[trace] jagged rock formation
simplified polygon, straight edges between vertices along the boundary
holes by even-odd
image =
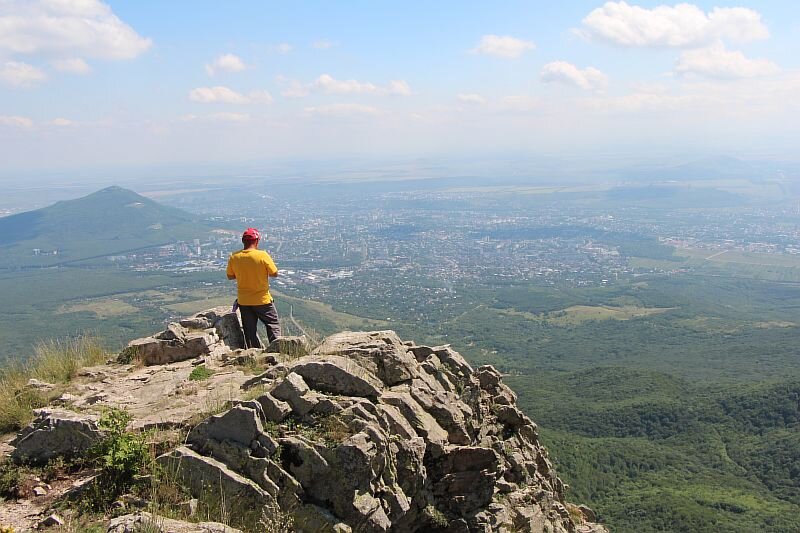
[[[565,490],[538,438],[536,425],[516,407],[516,395],[502,381],[502,377],[491,365],[473,369],[462,356],[448,346],[430,347],[402,341],[393,331],[348,332],[330,336],[309,354],[305,339],[286,340],[265,350],[242,350],[237,316],[225,310],[210,310],[171,325],[165,332],[130,343],[147,367],[116,364],[84,371],[100,377],[108,389],[92,388],[75,397],[74,405],[89,406],[89,394],[102,395],[97,404],[124,406],[135,415],[134,427],[181,427],[194,419],[183,444],[161,455],[157,461],[197,498],[223,509],[232,526],[251,531],[277,517],[290,519],[296,532],[367,532],[605,532],[603,527],[590,522],[591,510],[566,503]],[[224,384],[239,390],[226,409],[197,423],[188,405],[170,412],[170,420],[152,418],[153,399],[137,398],[174,387],[182,390],[174,398],[207,395]],[[187,381],[192,365],[202,362],[217,372],[204,389]],[[109,531],[126,531],[151,518],[140,513],[109,523]],[[17,445],[54,425],[41,418],[17,439]],[[263,368],[255,377],[235,368],[243,364]]]
[[[343,333],[328,338],[311,355],[275,365],[244,386],[265,386],[264,393],[198,425],[189,434],[186,445],[161,457],[160,461],[174,470],[198,494],[219,484],[241,504],[240,513],[276,504],[294,514],[296,527],[305,531],[576,531],[564,502],[564,489],[537,437],[535,424],[516,407],[516,394],[503,384],[500,374],[489,365],[475,370],[456,352],[446,346],[432,348],[402,342],[393,331],[365,333]]]

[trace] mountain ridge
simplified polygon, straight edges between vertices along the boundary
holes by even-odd
[[[160,245],[196,237],[207,228],[192,215],[179,209],[164,206],[131,190],[116,186],[111,186],[77,199],[60,201],[46,207],[0,218],[0,265],[21,267],[50,266]]]

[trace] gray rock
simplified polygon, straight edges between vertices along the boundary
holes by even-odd
[[[302,417],[312,410],[319,401],[315,393],[311,392],[308,386],[299,374],[291,372],[271,391],[272,395],[277,399],[286,401],[291,407],[293,412]]]
[[[394,331],[379,331],[375,332],[346,332],[333,335],[325,339],[322,343],[313,353],[320,356],[333,355],[352,359],[386,384],[391,386],[411,379],[419,374],[418,365],[413,355],[408,352],[407,348]]]
[[[39,527],[43,527],[47,528],[54,527],[61,527],[65,525],[65,522],[63,518],[54,512],[44,519],[39,523]]]
[[[50,383],[44,382],[34,378],[30,378],[27,383],[26,387],[34,390],[45,391],[50,391],[54,389],[55,385]]]
[[[359,365],[343,357],[333,356],[328,356],[323,360],[302,360],[290,366],[293,372],[303,377],[304,381],[316,390],[333,394],[374,398],[380,395],[383,385],[375,376]]]
[[[201,453],[210,441],[226,441],[238,444],[242,448],[250,450],[255,457],[266,457],[271,455],[277,450],[277,444],[264,430],[259,414],[255,409],[249,408],[244,405],[238,405],[224,413],[210,417],[193,428],[185,440]]]
[[[217,503],[226,506],[229,516],[236,517],[241,522],[257,523],[260,516],[260,509],[266,505],[274,504],[273,497],[253,481],[233,471],[221,462],[208,457],[204,457],[184,446],[158,457],[157,461],[181,483],[188,488],[194,497],[206,500],[217,495],[224,495]]]
[[[103,432],[97,427],[97,417],[92,415],[80,414],[63,409],[49,408],[36,411],[36,418],[32,423],[21,431],[11,443],[15,448],[11,454],[11,459],[17,464],[44,464],[55,458],[61,457],[68,460],[85,455],[88,450],[103,437]]]
[[[291,407],[288,403],[276,398],[269,393],[265,393],[257,398],[257,401],[261,404],[263,412],[267,420],[271,422],[278,423],[282,422],[292,411]]]
[[[213,322],[204,316],[195,316],[180,320],[179,323],[182,326],[190,330],[205,330],[213,327]]]
[[[193,523],[171,519],[145,512],[124,515],[111,520],[107,527],[107,533],[135,533],[143,531],[165,533],[242,533],[241,531],[217,522],[207,522]]]
[[[126,352],[135,354],[145,365],[162,365],[194,358],[212,353],[217,344],[217,339],[208,333],[185,333],[186,330],[178,325],[182,332],[175,327],[160,334],[171,338],[165,339],[150,337],[133,340],[127,345]],[[182,335],[177,338],[178,332]]]
[[[302,335],[303,336],[287,336],[281,337],[271,342],[268,346],[266,350],[269,353],[277,353],[287,355],[293,357],[300,357],[308,355],[311,349],[311,345],[306,336]]]

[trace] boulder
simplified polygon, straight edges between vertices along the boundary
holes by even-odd
[[[361,366],[346,358],[337,356],[328,356],[323,360],[305,358],[291,365],[292,372],[300,375],[306,383],[316,390],[333,394],[375,398],[380,395],[383,384],[372,374]]]
[[[216,499],[215,503],[220,506],[224,506],[228,516],[236,517],[240,523],[256,523],[260,517],[260,510],[266,505],[274,505],[273,497],[253,481],[231,470],[223,463],[212,458],[203,456],[182,445],[173,451],[158,457],[157,461],[184,486],[188,488],[193,496],[205,501]]]
[[[155,533],[242,533],[241,530],[233,528],[217,522],[207,522],[193,523],[171,519],[145,512],[129,514],[112,519],[107,526],[106,533],[136,533],[144,531]]]
[[[51,460],[60,457],[68,460],[79,457],[84,456],[89,449],[103,437],[103,432],[97,427],[97,416],[76,413],[72,411],[61,409],[49,408],[36,411],[36,417],[32,423],[21,431],[10,444],[15,447],[10,457],[17,464],[45,464]]]
[[[335,355],[351,359],[380,379],[387,385],[394,385],[415,378],[419,372],[417,361],[394,331],[378,331],[376,332],[347,332],[336,334],[326,338],[318,348],[314,351],[314,355],[321,356]]]
[[[274,423],[280,423],[292,412],[292,408],[288,403],[278,399],[269,393],[266,393],[255,399],[261,404],[264,415],[267,420]]]
[[[293,412],[300,416],[304,416],[313,409],[318,402],[316,395],[310,389],[301,376],[294,372],[290,372],[271,392],[272,396],[280,400],[286,401],[291,407]]]

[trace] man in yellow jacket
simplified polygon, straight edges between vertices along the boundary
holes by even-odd
[[[248,348],[261,348],[257,333],[257,328],[259,319],[265,326],[270,343],[282,335],[276,308],[269,290],[269,277],[278,277],[278,269],[270,255],[266,252],[258,249],[260,234],[256,228],[248,228],[242,235],[243,249],[232,254],[229,259],[227,267],[227,279],[237,280],[237,299],[240,311],[246,344]]]

